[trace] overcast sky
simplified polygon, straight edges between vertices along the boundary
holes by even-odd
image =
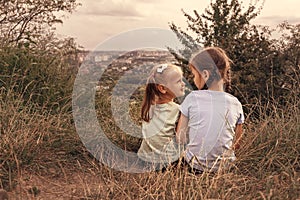
[[[98,45],[125,32],[151,27],[169,30],[168,23],[173,22],[178,26],[185,28],[187,27],[186,19],[182,14],[181,9],[192,15],[194,10],[198,10],[198,13],[203,13],[205,8],[209,6],[211,0],[189,0],[185,1],[181,0],[176,1],[172,0],[78,0],[83,5],[78,7],[76,11],[70,15],[64,20],[64,24],[57,27],[57,33],[63,36],[70,36],[76,38],[77,43],[89,50],[95,49]],[[300,0],[265,0],[264,6],[260,15],[255,19],[254,23],[272,26],[274,26],[286,20],[293,24],[300,23],[300,11],[299,13],[300,4]],[[244,0],[242,5],[247,6],[250,0]]]

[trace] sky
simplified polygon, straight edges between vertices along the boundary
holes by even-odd
[[[146,32],[152,32],[157,34],[157,31],[161,30],[160,33],[164,33],[162,37],[156,35],[151,42],[156,43],[152,46],[157,47],[157,43],[161,43],[169,36],[170,29],[168,24],[173,22],[184,30],[187,28],[187,21],[182,12],[182,9],[189,14],[193,16],[193,10],[197,10],[199,14],[204,13],[205,8],[209,7],[211,0],[180,0],[176,1],[172,0],[76,0],[82,4],[71,14],[67,15],[67,18],[63,19],[64,23],[57,26],[57,34],[62,37],[74,37],[77,43],[89,51],[95,49],[102,45],[109,49],[119,48],[113,45],[118,43],[119,47],[132,49],[144,45],[143,42],[133,47],[129,43],[139,43],[140,39],[144,38]],[[263,8],[260,14],[252,23],[274,27],[285,20],[293,24],[300,23],[300,11],[299,13],[300,4],[300,0],[265,0]],[[252,0],[243,0],[242,6],[247,7]]]

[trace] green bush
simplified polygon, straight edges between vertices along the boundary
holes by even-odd
[[[65,55],[59,55],[60,51],[40,50],[32,49],[22,46],[17,47],[3,47],[0,52],[0,88],[5,92],[1,95],[8,96],[14,94],[22,94],[21,96],[25,103],[30,101],[31,102],[37,104],[42,107],[45,106],[49,108],[53,111],[63,108],[66,103],[70,102],[70,98],[76,70],[77,70],[77,66],[70,66],[65,60]]]

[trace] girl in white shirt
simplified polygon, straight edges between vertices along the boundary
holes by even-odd
[[[170,64],[163,64],[154,67],[152,70],[148,79],[145,92],[141,111],[143,140],[138,152],[139,158],[148,163],[152,163],[156,170],[162,169],[179,158],[181,151],[179,146],[177,145],[175,137],[175,128],[179,115],[179,105],[173,102],[174,98],[179,97],[184,95],[185,85],[183,81],[182,70],[178,66]]]
[[[216,47],[209,47],[197,53],[191,60],[189,66],[194,76],[194,80],[195,84],[199,90],[194,91],[187,95],[180,107],[181,115],[178,123],[176,136],[179,143],[186,143],[186,150],[184,153],[184,158],[192,170],[197,172],[210,171],[216,171],[220,168],[221,162],[226,163],[235,159],[234,149],[238,148],[242,133],[242,124],[244,121],[242,106],[238,99],[225,91],[230,88],[230,61],[223,49]]]

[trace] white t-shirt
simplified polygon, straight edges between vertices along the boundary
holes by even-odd
[[[206,90],[196,90],[198,91],[193,91],[188,95],[180,106],[180,110],[189,120],[188,125],[189,129],[188,134],[189,141],[186,147],[185,158],[193,168],[203,170],[208,169],[214,171],[218,169],[221,160],[235,160],[235,155],[232,149],[233,138],[234,138],[236,124],[240,124],[244,122],[244,117],[241,103],[239,102],[237,98],[225,92]]]
[[[179,105],[173,102],[169,102],[169,103],[153,105],[150,109],[150,122],[142,122],[142,128],[143,140],[138,152],[138,156],[143,160],[148,162],[165,164],[169,164],[177,160],[180,156],[181,151],[175,140],[175,124],[178,119],[179,111]]]

